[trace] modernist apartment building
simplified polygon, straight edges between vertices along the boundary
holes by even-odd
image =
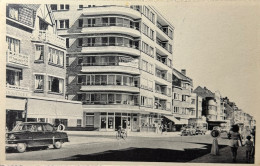
[[[59,36],[66,38],[67,54],[67,96],[69,100],[80,101],[82,102],[84,114],[83,126],[95,129],[104,130],[115,130],[120,126],[127,128],[132,131],[153,131],[156,123],[160,123],[162,115],[171,115],[172,97],[172,72],[173,32],[174,28],[154,7],[148,6],[118,6],[114,5],[106,6],[84,5],[53,4],[51,7],[55,17]]]
[[[6,7],[6,126],[10,131],[18,121],[37,121],[48,122],[56,125],[62,123],[66,126],[81,126],[83,113],[80,102],[76,102],[65,100],[65,93],[66,63],[65,59],[66,53],[66,41],[57,35],[55,21],[50,6],[46,5],[14,4],[7,4]]]

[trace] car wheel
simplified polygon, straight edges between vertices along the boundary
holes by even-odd
[[[20,154],[21,153],[25,152],[26,148],[26,144],[24,143],[18,143],[17,146],[17,150]]]
[[[60,149],[62,146],[62,142],[58,141],[56,141],[53,146],[54,146],[55,149]]]

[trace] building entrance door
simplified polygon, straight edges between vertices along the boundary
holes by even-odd
[[[125,130],[127,127],[127,117],[122,117],[122,126]]]
[[[132,131],[137,131],[139,128],[138,117],[135,113],[133,116],[132,123]]]
[[[107,124],[106,120],[106,116],[102,116],[104,117],[101,117],[101,121],[100,128],[102,129],[106,129],[106,122]]]
[[[114,116],[110,116],[109,118],[108,116],[108,130],[113,130],[114,132]]]
[[[115,118],[115,130],[118,130],[119,126],[121,126],[121,117],[117,116]]]

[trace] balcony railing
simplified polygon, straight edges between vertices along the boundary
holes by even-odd
[[[84,47],[97,47],[112,46],[119,46],[131,48],[140,50],[139,49],[139,47],[135,45],[133,45],[122,43],[94,43],[92,44],[88,44],[85,46],[81,46]]]
[[[8,50],[6,52],[7,59],[7,63],[10,63],[16,65],[27,67],[29,67],[29,63],[30,59],[29,55],[25,55],[25,54],[18,53]]]
[[[15,90],[28,91],[29,91],[29,87],[24,87],[13,85],[8,85],[7,83],[6,88]]]
[[[55,34],[47,32],[48,31],[41,30],[39,31],[33,36],[33,40],[37,40],[47,42],[60,47],[65,48],[66,48],[66,43],[65,39]]]
[[[96,24],[84,24],[83,28],[84,27],[107,27],[111,26],[122,27],[131,28],[139,31],[140,29],[140,28],[129,24],[117,23],[98,23]]]
[[[164,33],[168,36],[168,32],[165,30],[161,24],[157,22],[157,27]]]
[[[169,52],[168,48],[166,43],[163,43],[157,40],[156,39],[156,43],[166,50],[167,51]]]
[[[134,102],[130,101],[108,101],[110,102],[106,101],[82,101],[83,104],[88,105],[126,105],[135,106],[139,106],[139,103]]]

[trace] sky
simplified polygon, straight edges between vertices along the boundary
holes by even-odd
[[[239,3],[218,1],[209,3],[208,1],[202,3],[200,2],[194,3],[187,2],[181,3],[177,2],[173,3],[164,3],[156,5],[157,10],[175,27],[174,34],[174,40],[173,65],[177,70],[186,69],[186,75],[193,79],[194,89],[198,86],[204,87],[205,86],[213,92],[219,90],[223,98],[226,96],[232,101],[236,103],[239,108],[248,113],[255,116],[258,111],[259,95],[260,58],[259,49],[259,33],[257,33],[259,27],[259,7],[252,3]]]

